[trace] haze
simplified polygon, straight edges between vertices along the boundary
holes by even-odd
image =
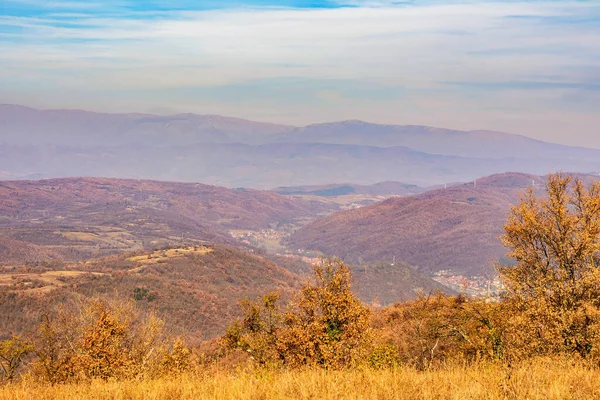
[[[41,108],[82,108],[96,111],[128,112],[220,114],[265,121],[301,125],[318,122],[353,119],[390,124],[416,124],[457,129],[488,129],[516,133],[552,142],[600,148],[600,113],[600,4],[595,1],[404,1],[217,1],[139,1],[123,0],[87,1],[3,0],[0,12],[0,103],[20,104]]]

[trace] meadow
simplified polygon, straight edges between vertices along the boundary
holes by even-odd
[[[324,400],[347,399],[543,399],[589,399],[600,398],[600,370],[592,368],[581,362],[574,362],[564,359],[547,358],[526,361],[511,367],[501,363],[482,362],[475,365],[450,364],[439,368],[420,371],[414,368],[404,367],[381,370],[365,368],[338,371],[319,369],[276,371],[257,370],[236,373],[224,371],[208,371],[175,375],[154,380],[130,381],[94,381],[85,383],[52,385],[38,383],[24,379],[21,383],[0,387],[0,400],[47,399],[237,399],[317,399]]]

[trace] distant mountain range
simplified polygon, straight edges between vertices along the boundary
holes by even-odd
[[[377,183],[372,185],[340,184],[319,185],[297,186],[275,188],[272,191],[285,195],[311,195],[325,197],[332,197],[356,194],[374,195],[375,196],[382,195],[387,196],[410,195],[420,193],[426,191],[427,189],[415,185],[407,184],[400,182],[387,181]]]
[[[104,114],[74,110],[40,110],[14,105],[0,105],[0,179],[29,179],[78,176],[99,176],[119,178],[136,178],[199,182],[230,187],[250,187],[264,189],[283,186],[322,185],[334,182],[367,185],[383,181],[395,181],[422,186],[427,186],[457,181],[469,181],[481,176],[508,171],[516,171],[541,175],[554,170],[562,170],[588,173],[600,170],[600,150],[566,146],[538,141],[522,136],[490,131],[462,131],[416,126],[379,125],[356,121],[311,125],[302,128],[261,123],[226,117],[185,114],[166,116],[143,114]]]

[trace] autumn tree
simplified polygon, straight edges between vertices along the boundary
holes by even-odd
[[[313,266],[315,283],[307,283],[302,287],[300,295],[292,309],[284,314],[284,327],[279,335],[278,346],[287,364],[294,365],[316,364],[322,366],[339,368],[354,365],[365,356],[371,337],[369,322],[369,311],[352,292],[353,277],[348,267],[341,260],[324,260],[322,264]]]
[[[339,368],[354,365],[366,356],[371,337],[369,322],[369,311],[351,291],[352,275],[347,266],[341,261],[324,260],[322,264],[314,266],[314,281],[305,283],[298,294],[285,311],[279,311],[277,304],[278,297],[274,294],[267,295],[254,302],[246,301],[242,303],[244,317],[231,325],[223,339],[226,347],[241,349],[248,353],[254,360],[263,365],[275,362],[290,366],[315,365],[330,368]]]
[[[14,335],[11,339],[0,341],[0,383],[4,381],[12,381],[15,377],[24,358],[33,351],[33,345],[30,343]]]
[[[507,306],[512,307],[510,314],[511,330],[515,343],[530,354],[566,353],[577,353],[584,357],[597,356],[600,352],[597,344],[600,337],[600,222],[600,181],[586,187],[581,179],[562,174],[553,174],[548,177],[545,196],[537,197],[532,188],[513,209],[504,228],[503,242],[509,249],[508,256],[515,260],[516,265],[501,268]]]
[[[229,326],[226,333],[223,338],[226,347],[240,349],[248,353],[252,360],[263,366],[269,364],[278,363],[282,361],[277,349],[277,335],[278,331],[281,327],[281,314],[278,303],[279,297],[279,293],[273,292],[265,295],[254,301],[246,299],[240,302],[243,314],[243,317]]]

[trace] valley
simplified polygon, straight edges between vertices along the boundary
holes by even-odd
[[[415,400],[600,399],[600,14],[600,1],[532,0],[436,1],[310,0],[168,1],[0,0],[0,351],[0,400],[208,399]]]
[[[498,132],[449,130],[419,126],[392,126],[350,121],[295,127],[261,123],[225,117],[188,114],[161,117],[145,114],[104,114],[73,110],[39,110],[18,106],[0,105],[0,125],[5,133],[0,144],[0,169],[7,180],[0,181],[0,293],[7,309],[14,310],[0,318],[0,335],[30,329],[43,313],[67,301],[86,301],[109,294],[123,302],[133,301],[147,312],[156,312],[177,333],[186,333],[194,343],[216,337],[241,311],[237,300],[275,290],[285,299],[312,275],[312,264],[320,265],[323,257],[335,257],[349,263],[356,291],[361,300],[376,309],[438,291],[481,297],[497,296],[501,289],[496,266],[511,263],[500,240],[507,214],[528,188],[543,193],[546,171],[559,168],[582,172],[579,176],[589,183],[597,178],[583,173],[600,169],[599,150],[562,146]]]

